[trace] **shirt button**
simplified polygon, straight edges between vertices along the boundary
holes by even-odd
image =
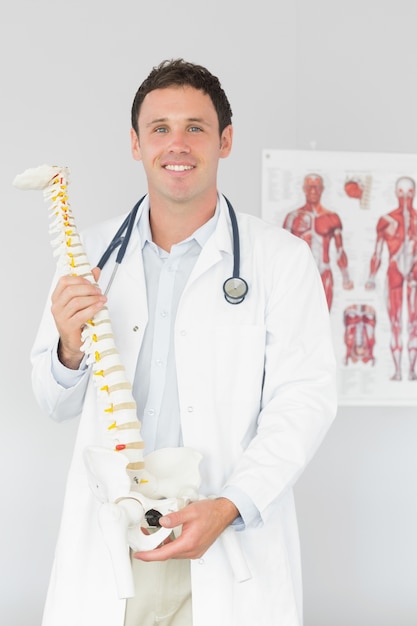
[[[180,331],[180,335],[182,336],[186,336],[187,335],[187,331],[183,329],[183,330]]]
[[[194,407],[192,406],[188,406],[187,409],[188,412],[191,413],[194,411]]]
[[[164,311],[161,311],[161,316],[162,318],[166,318],[168,314],[166,310],[162,310]]]
[[[205,563],[204,558],[200,558],[198,561],[199,564],[202,565]]]
[[[155,414],[155,410],[152,408],[147,411],[148,415],[153,416]]]

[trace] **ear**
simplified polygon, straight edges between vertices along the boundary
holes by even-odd
[[[233,134],[233,130],[232,125],[228,125],[223,131],[221,136],[220,151],[220,158],[226,158],[230,154],[232,146]]]
[[[132,127],[130,131],[131,145],[131,149],[132,155],[135,160],[140,161],[142,157],[141,158],[141,153],[139,141],[139,138],[136,132]]]

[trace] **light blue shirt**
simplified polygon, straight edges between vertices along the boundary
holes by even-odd
[[[144,211],[139,222],[139,232],[141,241],[148,302],[148,321],[138,360],[133,386],[133,394],[137,402],[138,416],[142,423],[142,436],[145,443],[145,453],[164,447],[177,447],[182,445],[182,440],[174,345],[174,327],[179,301],[187,281],[203,247],[215,230],[218,217],[218,209],[213,217],[185,240],[172,246],[170,252],[161,249],[153,242],[149,221],[149,211]]]

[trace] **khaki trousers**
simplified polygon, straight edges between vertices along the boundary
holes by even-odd
[[[156,562],[145,562],[132,558],[132,565],[135,583],[135,597],[127,600],[124,626],[192,626],[192,605],[191,594],[190,561],[181,559]]]

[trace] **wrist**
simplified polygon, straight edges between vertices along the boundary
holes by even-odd
[[[218,504],[219,504],[220,508],[221,515],[226,525],[230,525],[240,514],[238,509],[232,501],[227,498],[222,496],[215,499]]]
[[[83,357],[83,353],[79,350],[76,352],[71,351],[65,348],[59,339],[57,350],[57,355],[59,360],[63,365],[69,369],[76,370],[79,368],[81,362]]]

